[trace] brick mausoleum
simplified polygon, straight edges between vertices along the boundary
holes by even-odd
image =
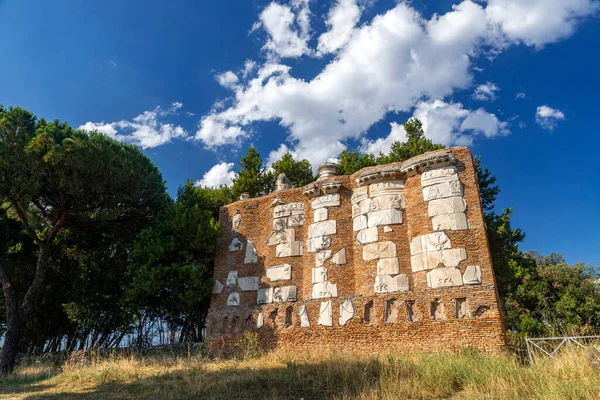
[[[315,183],[299,188],[290,188],[284,175],[278,178],[278,190],[264,197],[243,199],[220,209],[220,221],[223,231],[217,245],[213,292],[207,325],[207,339],[214,344],[229,344],[245,330],[257,331],[261,347],[268,349],[300,350],[409,351],[453,350],[468,347],[494,352],[505,349],[504,329],[471,151],[464,146],[422,154],[405,162],[363,169],[350,176],[337,176],[337,164],[325,163],[319,169],[319,178]]]

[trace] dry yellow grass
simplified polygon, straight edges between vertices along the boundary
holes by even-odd
[[[600,373],[591,369],[583,353],[564,354],[559,360],[539,362],[530,367],[523,366],[511,355],[487,356],[474,352],[450,353],[401,355],[393,354],[374,356],[346,353],[320,354],[289,354],[273,353],[255,359],[235,360],[156,358],[114,358],[96,362],[84,367],[21,366],[11,376],[0,378],[0,398],[21,399],[286,399],[461,399],[600,399]]]

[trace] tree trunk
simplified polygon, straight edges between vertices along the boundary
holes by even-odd
[[[22,330],[29,317],[42,290],[46,275],[48,264],[50,246],[42,242],[39,246],[39,251],[35,277],[26,294],[20,307],[18,307],[16,294],[11,284],[6,271],[0,262],[0,280],[5,298],[7,329],[4,336],[4,343],[2,351],[0,354],[0,374],[5,374],[11,372],[14,367],[21,337]]]

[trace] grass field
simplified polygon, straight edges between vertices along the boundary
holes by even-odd
[[[224,359],[159,357],[151,358],[128,358],[116,357],[97,361],[83,367],[69,366],[58,367],[39,365],[20,366],[12,375],[0,379],[0,398],[7,399],[303,399],[588,399],[600,399],[600,372],[591,369],[583,352],[566,354],[557,360],[537,362],[532,366],[523,366],[515,357],[508,355],[486,356],[473,351],[459,353],[418,354],[406,355],[393,354],[374,356],[355,354],[288,354],[274,353],[251,359]]]

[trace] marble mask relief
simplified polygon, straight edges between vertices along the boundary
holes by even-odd
[[[463,197],[463,187],[459,180],[458,172],[455,166],[439,168],[424,172],[421,176],[421,182],[424,200],[429,201],[428,206],[428,214],[431,218],[434,231],[453,230],[464,230],[470,228],[468,219],[465,213],[467,206],[465,199]]]

